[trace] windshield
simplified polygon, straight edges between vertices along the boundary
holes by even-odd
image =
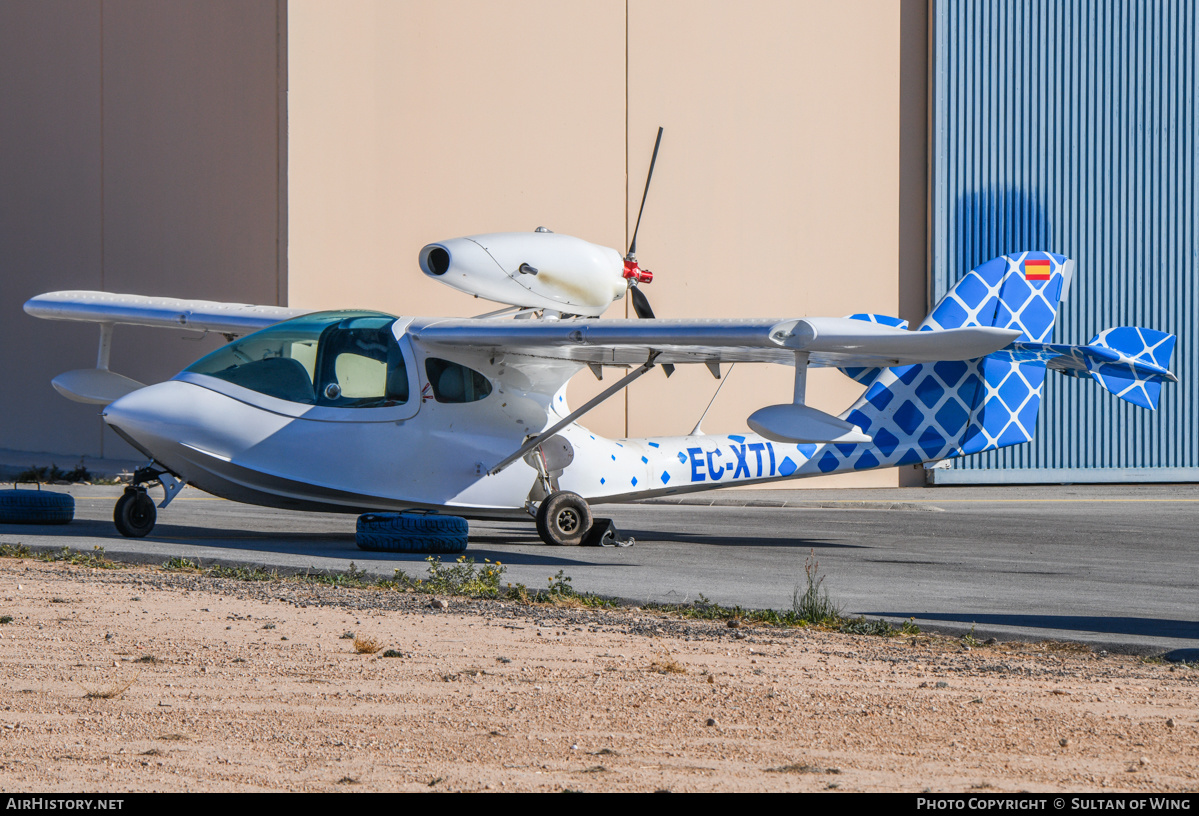
[[[341,311],[317,313],[286,321],[227,344],[188,367],[185,371],[211,376],[272,397],[300,404],[353,408],[395,406],[409,401],[407,369],[392,330],[395,317],[375,312]]]

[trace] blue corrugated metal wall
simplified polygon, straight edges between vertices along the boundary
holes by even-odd
[[[1187,0],[978,0],[934,3],[932,283],[934,301],[972,267],[995,256],[1025,249],[1046,249],[1076,259],[1074,282],[1054,336],[1057,342],[1085,343],[1103,327],[1138,324],[1179,335],[1173,366],[1182,383],[1164,386],[1159,411],[1147,412],[1115,398],[1092,381],[1050,375],[1034,442],[956,461],[950,469],[932,471],[934,482],[1131,481],[1198,481],[1199,309],[1196,294],[1199,248],[1199,122],[1196,117],[1199,69],[1195,4]]]

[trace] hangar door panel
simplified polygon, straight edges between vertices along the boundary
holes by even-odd
[[[999,255],[1027,249],[1046,249],[1076,259],[1075,277],[1053,335],[1056,342],[1084,343],[1103,328],[1135,324],[1168,331],[1179,336],[1172,367],[1181,382],[1164,388],[1159,411],[1149,412],[1119,400],[1090,381],[1049,375],[1034,442],[953,461],[951,468],[928,471],[934,483],[1134,481],[1199,481],[1199,332],[1197,282],[1199,247],[1199,129],[1196,117],[1199,7],[1187,2],[1125,2],[1105,0],[934,3],[932,176],[932,295],[934,301],[975,265]]]

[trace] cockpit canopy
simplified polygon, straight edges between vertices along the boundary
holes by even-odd
[[[409,372],[393,327],[397,317],[371,311],[333,311],[310,314],[277,324],[234,341],[187,367],[186,372],[214,377],[268,396],[298,404],[343,408],[390,407],[405,404],[410,400]],[[484,399],[492,392],[492,385],[483,374],[452,361],[429,356],[424,363],[431,397],[439,403],[467,403]]]
[[[408,374],[403,355],[392,330],[396,317],[371,311],[335,311],[310,314],[272,326],[228,344],[194,363],[185,371],[211,376],[266,395],[294,403],[347,408],[385,407],[403,404],[410,398]]]

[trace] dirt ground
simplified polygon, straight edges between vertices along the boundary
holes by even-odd
[[[103,570],[31,560],[2,559],[0,568],[0,639],[0,790],[21,791],[606,791],[1195,791],[1199,782],[1199,669],[1051,644],[962,645],[961,641],[931,637],[887,638],[683,620],[636,609],[609,611],[448,599],[448,610],[431,608],[429,595],[275,582],[230,581],[144,568]],[[378,641],[376,654],[356,653],[354,637]]]

